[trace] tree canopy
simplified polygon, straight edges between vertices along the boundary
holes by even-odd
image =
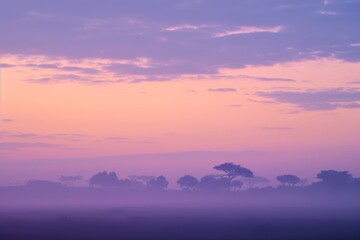
[[[289,185],[293,185],[291,186],[298,184],[300,182],[300,178],[294,175],[288,174],[286,175],[281,175],[276,178],[276,180],[280,182],[282,184]]]
[[[177,184],[183,189],[185,189],[192,190],[196,188],[196,187],[199,183],[198,179],[196,177],[189,175],[185,175],[183,176],[177,180]]]

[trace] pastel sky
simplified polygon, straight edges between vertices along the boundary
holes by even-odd
[[[232,161],[252,169],[255,174],[272,178],[279,174],[292,173],[311,180],[320,169],[348,170],[355,175],[360,175],[360,0],[191,0],[187,1],[163,0],[131,0],[111,1],[79,0],[75,1],[15,0],[2,0],[0,11],[0,67],[1,71],[0,142],[0,184],[19,184],[33,178],[56,179],[61,175],[82,175],[88,177],[101,170],[116,170],[120,177],[137,174],[156,175],[164,174],[171,180],[185,174],[203,175],[214,171],[210,168],[216,163]]]

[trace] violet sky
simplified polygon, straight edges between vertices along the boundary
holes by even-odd
[[[87,177],[101,170],[115,170],[120,177],[138,174],[168,176],[171,180],[185,174],[201,175],[213,172],[212,165],[231,160],[250,168],[258,175],[272,178],[278,174],[291,173],[311,180],[320,169],[348,170],[355,175],[360,175],[360,0],[191,0],[187,1],[159,0],[103,0],[52,1],[38,0],[0,0],[0,67],[1,71],[0,120],[0,184],[20,184],[31,178],[56,179],[61,175],[83,175]]]

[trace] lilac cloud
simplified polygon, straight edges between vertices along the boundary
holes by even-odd
[[[150,78],[156,75],[213,74],[222,68],[239,68],[249,65],[267,65],[313,58],[315,52],[317,57],[333,57],[347,61],[360,61],[360,48],[356,47],[360,36],[357,24],[360,20],[358,12],[360,1],[332,1],[325,5],[321,0],[290,1],[286,0],[270,1],[266,0],[252,1],[216,1],[206,0],[181,2],[173,0],[160,0],[151,2],[144,0],[134,0],[112,1],[110,5],[96,0],[60,1],[46,1],[36,0],[29,4],[25,1],[3,0],[0,12],[0,29],[12,29],[2,32],[0,40],[0,54],[44,55],[55,59],[59,57],[72,60],[100,58],[115,61],[125,59],[149,58],[156,64],[147,68],[124,65],[109,64],[104,68],[119,74],[145,75]],[[69,67],[62,67],[62,71],[70,71],[96,75],[100,69],[81,69]]]
[[[360,108],[360,103],[354,102],[347,104],[342,104],[341,107],[344,108],[352,109],[353,108]]]
[[[360,91],[351,89],[343,89],[339,88],[337,89],[311,90],[298,92],[294,91],[289,92],[285,91],[265,92],[260,92],[256,94],[262,97],[269,98],[279,103],[284,103],[293,104],[299,108],[306,111],[325,111],[334,110],[340,108],[360,108]]]
[[[0,68],[8,68],[15,67],[15,65],[3,63],[1,64],[0,62]]]

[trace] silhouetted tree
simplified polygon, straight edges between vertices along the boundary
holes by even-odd
[[[225,176],[228,180],[228,188],[230,191],[230,185],[231,183],[235,178],[240,176],[245,177],[252,177],[255,175],[250,170],[239,165],[236,165],[232,163],[224,163],[213,167],[215,168],[214,169],[225,172]]]
[[[91,177],[90,180],[90,184],[89,182],[90,187],[98,186],[101,187],[115,187],[119,185],[119,180],[115,172],[108,172],[105,171],[98,173]]]
[[[61,176],[59,179],[60,181],[66,185],[68,185],[73,186],[75,181],[78,181],[82,179],[82,176]]]
[[[353,179],[351,174],[350,174],[346,171],[325,170],[324,170],[317,174],[317,178],[321,180],[321,183],[330,186],[342,186],[347,185],[353,182]]]
[[[182,189],[193,190],[196,188],[199,183],[198,179],[196,177],[189,175],[185,175],[177,180],[177,183]]]
[[[202,177],[200,180],[199,185],[201,189],[206,190],[214,190],[212,189],[216,188],[216,181],[217,181],[215,177],[210,175],[209,175]]]
[[[277,177],[276,180],[280,182],[281,184],[285,185],[289,185],[293,186],[299,183],[300,182],[300,178],[294,175],[289,174],[287,175],[282,175]]]
[[[229,185],[229,181],[228,178],[222,177],[216,177],[211,175],[207,175],[207,176],[202,177],[199,183],[200,190],[201,189],[207,191],[217,191],[224,190],[228,189]]]
[[[147,186],[151,187],[149,188],[158,189],[165,189],[168,185],[169,183],[164,176],[159,176],[159,177],[152,179],[147,182]]]
[[[236,192],[236,190],[240,190],[243,185],[243,183],[239,180],[233,180],[231,183],[231,188],[235,190]]]

